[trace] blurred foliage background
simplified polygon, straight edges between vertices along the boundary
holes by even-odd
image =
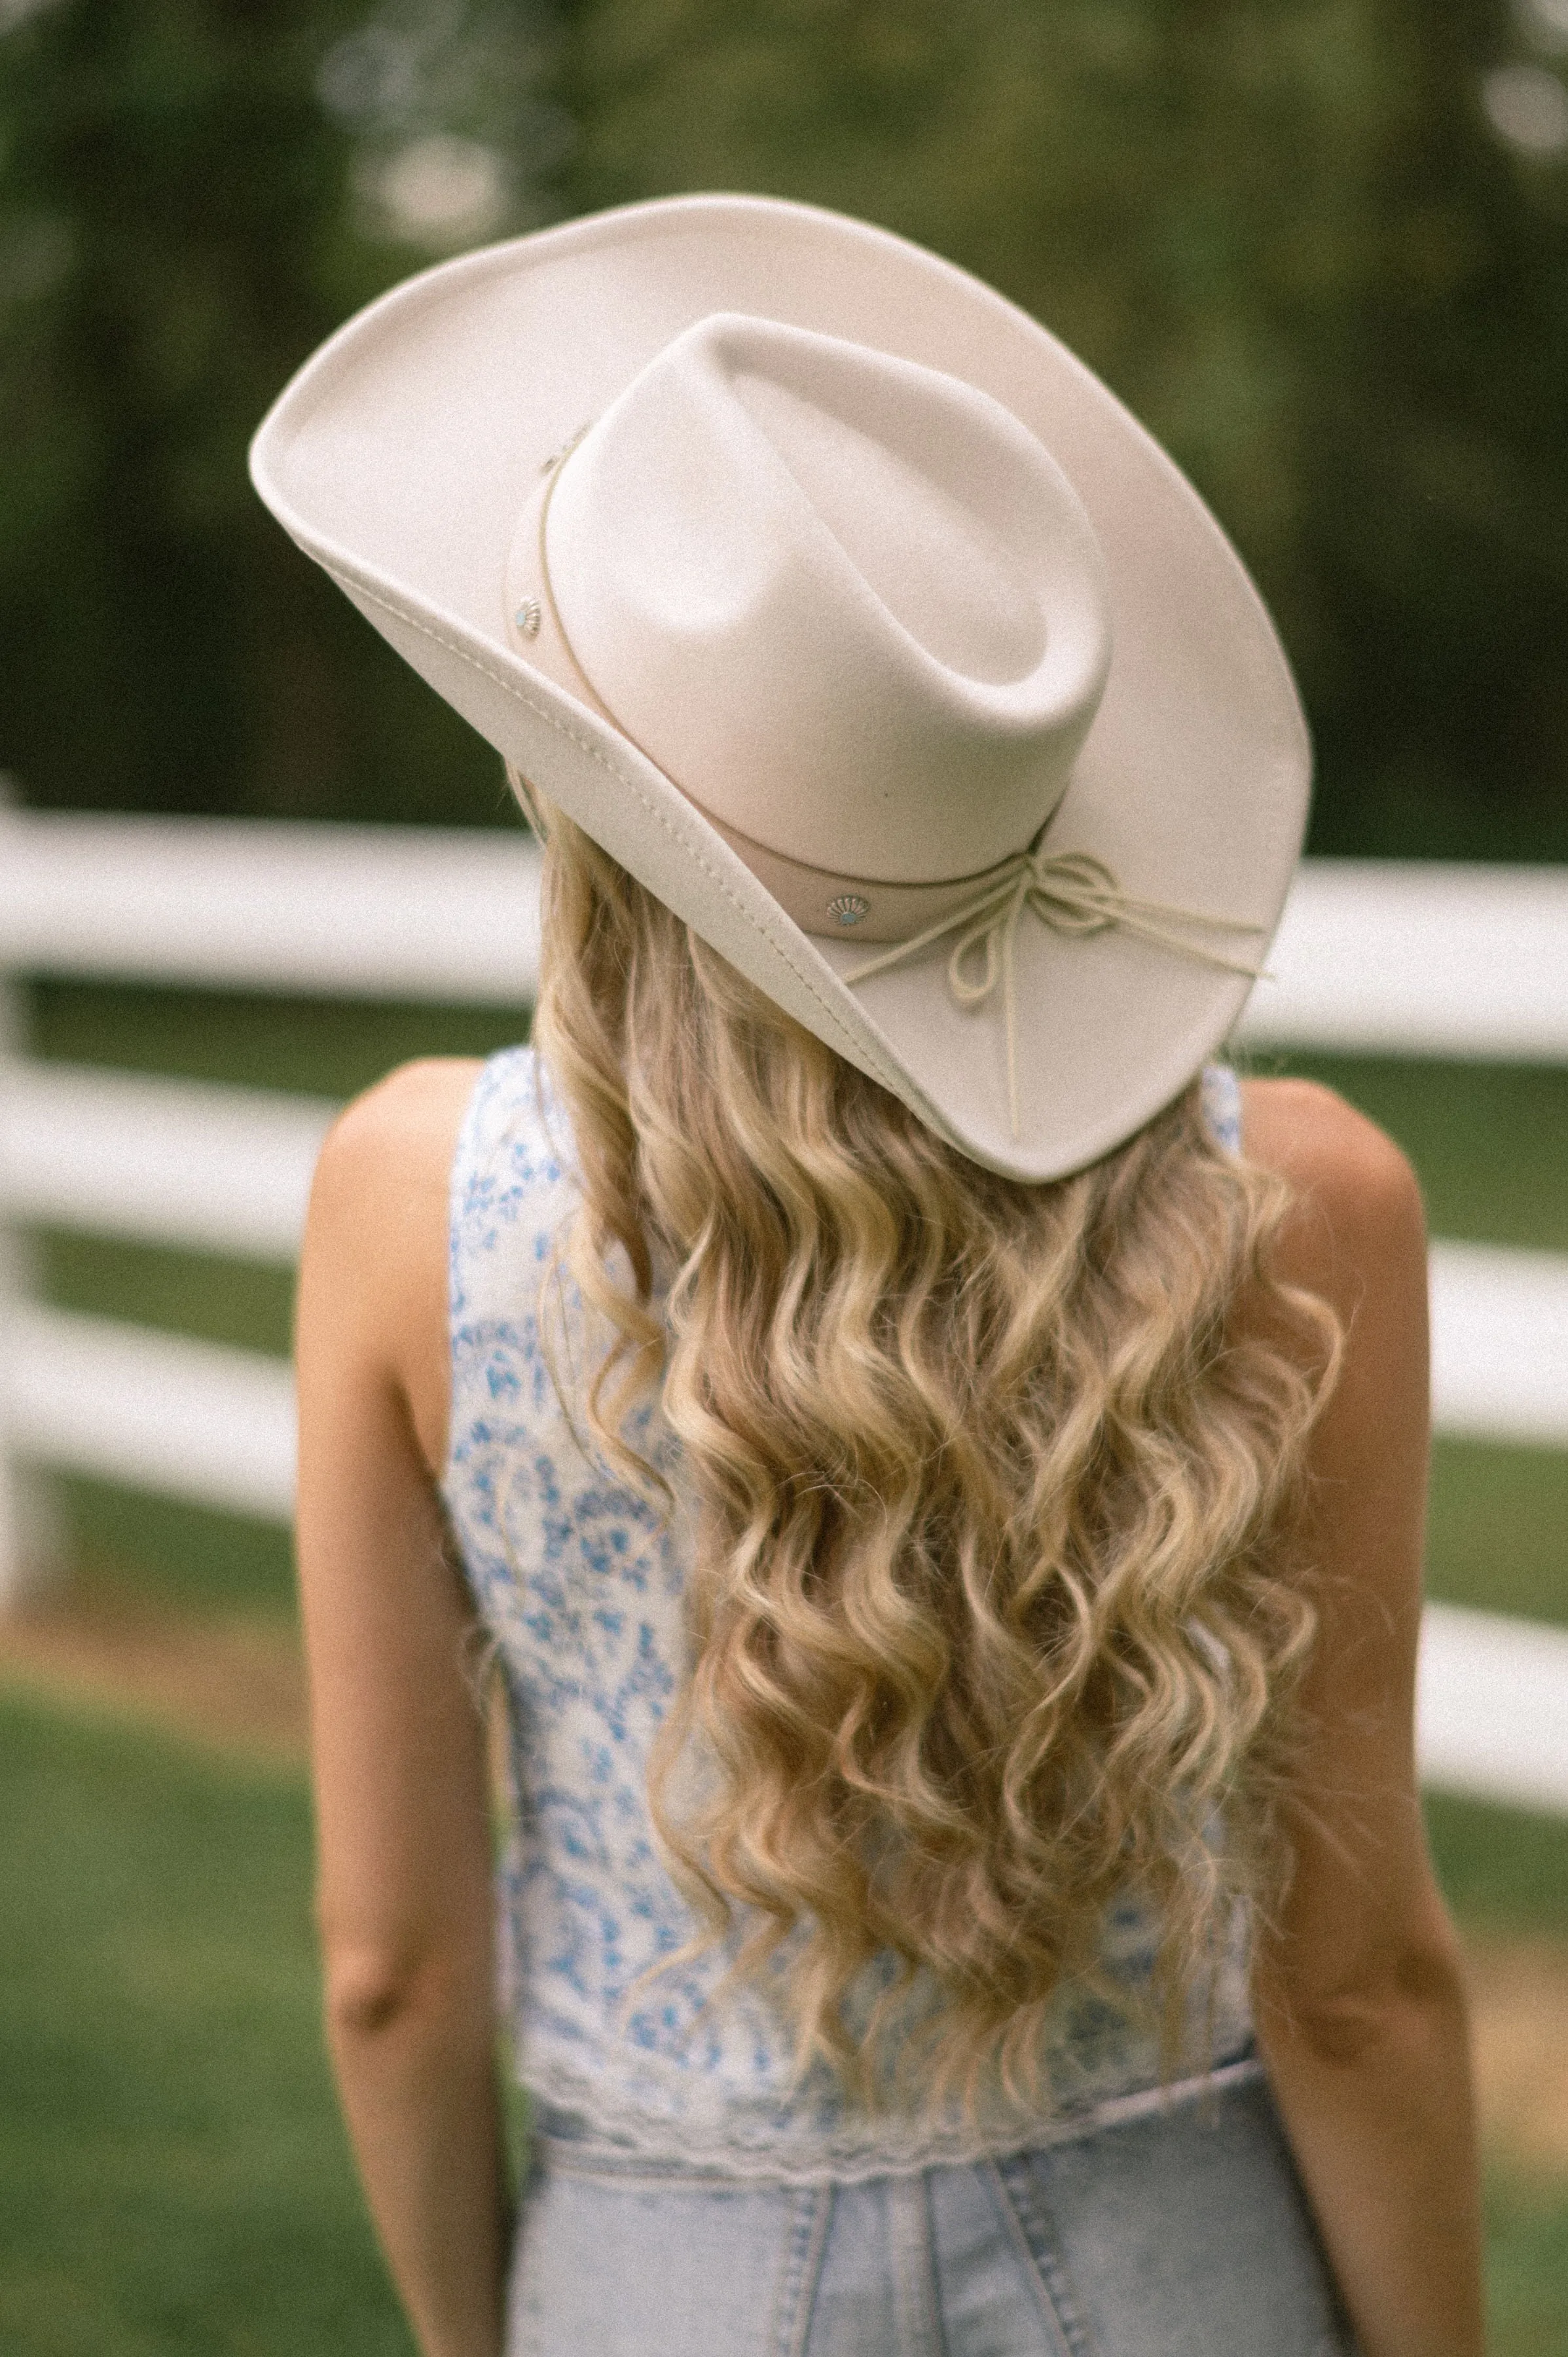
[[[295,364],[358,303],[440,253],[599,206],[693,187],[761,188],[868,214],[989,277],[1083,353],[1187,468],[1256,571],[1300,671],[1321,754],[1314,847],[1322,851],[1563,858],[1568,841],[1568,0],[0,0],[0,759],[40,804],[492,822],[500,807],[491,759],[397,663],[261,512],[243,475],[246,437]]]

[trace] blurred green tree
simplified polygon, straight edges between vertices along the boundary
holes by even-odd
[[[1,418],[8,457],[0,499],[0,749],[38,800],[483,818],[497,810],[492,765],[299,562],[251,501],[240,464],[245,435],[290,369],[349,307],[433,253],[575,210],[696,186],[757,188],[865,212],[980,270],[1079,349],[1176,453],[1233,533],[1282,619],[1319,737],[1318,848],[1568,857],[1568,112],[1565,0],[558,0],[554,12],[450,0],[0,0]]]
[[[129,0],[112,8],[67,0],[0,0],[0,753],[29,799],[56,805],[493,820],[505,798],[492,757],[412,678],[289,545],[249,490],[247,438],[293,368],[350,310],[446,247],[533,226],[544,213],[518,150],[559,151],[562,122],[530,95],[551,55],[550,20],[515,5],[353,5],[353,0]]]

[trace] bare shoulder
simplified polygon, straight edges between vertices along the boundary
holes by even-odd
[[[1253,1079],[1242,1082],[1243,1142],[1248,1157],[1339,1205],[1384,1203],[1417,1193],[1413,1171],[1401,1148],[1383,1130],[1334,1091],[1318,1082],[1298,1079]]]
[[[468,1056],[426,1056],[418,1063],[404,1063],[349,1103],[328,1129],[311,1188],[311,1229],[342,1228],[376,1247],[384,1247],[438,1195],[446,1217],[446,1192],[458,1132],[481,1065]]]
[[[482,1065],[473,1059],[426,1059],[400,1067],[347,1105],[328,1134],[313,1181],[301,1270],[297,1342],[302,1359],[322,1347],[350,1361],[370,1380],[390,1376],[405,1398],[426,1460],[438,1466],[444,1450],[446,1413],[447,1283],[450,1173],[459,1130]]]
[[[1243,1143],[1248,1158],[1284,1178],[1296,1196],[1296,1207],[1281,1243],[1288,1275],[1348,1307],[1371,1285],[1409,1283],[1413,1268],[1424,1288],[1424,1216],[1419,1184],[1408,1158],[1388,1134],[1333,1091],[1313,1081],[1250,1079],[1242,1086]]]
[[[457,1135],[481,1066],[478,1060],[430,1058],[400,1066],[349,1103],[329,1130],[317,1167],[312,1209],[354,1216],[395,1205],[435,1184],[445,1192]]]

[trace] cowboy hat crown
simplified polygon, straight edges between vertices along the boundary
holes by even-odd
[[[624,730],[708,815],[763,847],[823,871],[904,884],[942,881],[984,869],[1030,842],[1059,799],[1101,694],[1111,652],[1102,565],[1090,522],[1058,466],[1002,404],[956,378],[852,342],[733,313],[701,319],[656,355],[569,454],[548,488],[542,555],[557,621],[585,677]]]

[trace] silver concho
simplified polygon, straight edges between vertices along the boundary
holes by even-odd
[[[851,928],[860,923],[869,912],[870,902],[859,894],[846,893],[835,897],[828,903],[828,911],[842,928]]]
[[[514,617],[517,629],[524,636],[531,639],[538,634],[542,620],[542,608],[537,600],[527,598],[518,608]]]

